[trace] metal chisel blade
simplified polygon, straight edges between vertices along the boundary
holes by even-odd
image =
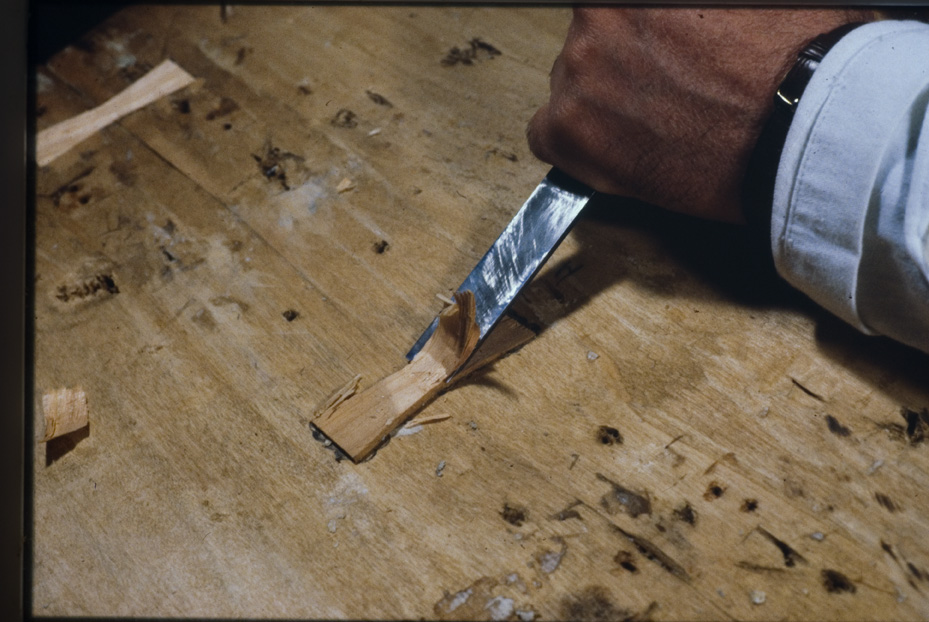
[[[459,287],[458,291],[471,291],[475,295],[476,321],[480,329],[480,344],[496,324],[524,286],[530,281],[564,238],[582,210],[594,194],[594,190],[553,168],[537,187],[491,247]],[[412,360],[432,334],[438,323],[437,317],[419,338],[407,355],[407,360]]]

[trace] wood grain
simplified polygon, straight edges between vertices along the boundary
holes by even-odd
[[[309,429],[314,408],[350,377],[382,378],[406,364],[402,356],[471,269],[547,171],[525,147],[524,123],[548,97],[548,74],[571,19],[565,7],[414,6],[238,6],[224,17],[218,6],[129,6],[37,70],[36,121],[39,131],[100,105],[170,58],[199,80],[97,131],[35,174],[34,430],[44,430],[40,396],[62,387],[83,387],[92,405],[93,432],[52,462],[35,449],[32,462],[31,613],[37,616],[352,619],[567,619],[922,620],[929,609],[929,443],[923,414],[929,405],[929,356],[848,329],[763,272],[740,229],[696,222],[606,198],[592,206],[513,308],[538,335],[513,354],[475,372],[423,408],[423,416],[450,418],[397,437],[368,462],[336,461]],[[471,64],[442,62],[470,51],[475,38],[501,53],[475,45]]]

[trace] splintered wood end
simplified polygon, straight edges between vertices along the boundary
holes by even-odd
[[[473,292],[462,292],[455,295],[455,303],[441,312],[436,330],[417,355],[409,364],[358,394],[355,393],[358,384],[356,379],[332,395],[318,410],[313,422],[324,434],[356,462],[362,460],[376,448],[391,431],[403,424],[442,390],[447,388],[446,380],[470,355],[479,341],[480,331],[475,321],[475,305]]]

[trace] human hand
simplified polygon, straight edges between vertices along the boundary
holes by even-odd
[[[551,71],[551,99],[536,112],[526,131],[533,154],[602,192],[625,195],[675,211],[726,222],[742,222],[740,194],[747,163],[765,121],[772,109],[772,96],[801,49],[811,38],[849,22],[874,19],[872,11],[787,9],[637,9],[598,6],[575,9],[565,44]]]

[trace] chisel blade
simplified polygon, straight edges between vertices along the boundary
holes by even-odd
[[[521,290],[533,277],[562,241],[585,206],[594,194],[593,190],[554,167],[532,193],[492,246],[458,288],[458,291],[470,291],[474,294],[476,309],[476,321],[480,329],[480,344],[494,327]],[[407,354],[407,360],[412,360],[432,334],[439,322],[436,317]]]

